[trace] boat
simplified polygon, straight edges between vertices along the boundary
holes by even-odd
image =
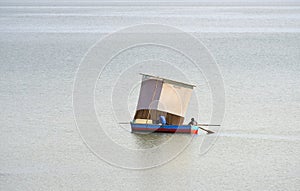
[[[183,124],[185,115],[188,107],[193,90],[195,86],[194,85],[176,81],[156,76],[141,73],[142,79],[139,96],[138,102],[134,118],[130,123],[131,127],[131,132],[136,133],[150,132],[173,133],[183,133],[198,134],[199,126],[193,125],[187,125]]]

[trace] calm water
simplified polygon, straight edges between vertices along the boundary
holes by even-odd
[[[146,6],[107,6],[88,4],[73,5],[66,3],[57,6],[47,3],[40,7],[36,4],[8,4],[2,3],[0,7],[0,90],[1,102],[0,117],[1,121],[0,146],[0,190],[118,190],[122,188],[126,190],[217,190],[221,189],[282,190],[298,190],[300,186],[300,149],[300,88],[300,56],[299,52],[300,44],[300,6],[294,6],[209,7],[185,6],[156,6],[150,8]],[[144,23],[155,23],[171,25],[191,33],[206,45],[218,63],[224,82],[226,107],[220,134],[208,135],[200,134],[196,136],[185,150],[173,160],[161,166],[146,170],[131,170],[115,167],[103,161],[93,154],[83,142],[77,130],[73,114],[72,93],[75,74],[81,60],[90,47],[101,37],[124,27]],[[133,115],[138,95],[138,84],[133,85],[129,94],[126,94],[126,107],[118,107],[124,103],[120,92],[127,90],[126,84],[140,80],[139,72],[145,70],[179,80],[187,80],[197,85],[190,109],[187,114],[187,120],[194,115],[202,122],[209,122],[212,102],[209,87],[202,75],[178,77],[179,71],[168,72],[169,65],[162,65],[155,63],[144,63],[126,70],[120,78],[112,96],[109,88],[116,77],[120,64],[126,68],[132,59],[143,54],[147,56],[161,53],[163,58],[172,62],[180,59],[164,50],[153,46],[130,50],[112,61],[95,87],[95,107],[102,127],[110,138],[126,149],[149,149],[157,147],[171,140],[173,136],[166,134],[144,135],[135,135],[128,132],[129,126],[110,126],[107,122],[112,120],[129,121]],[[204,139],[214,139],[218,139],[207,153],[201,155],[200,146]],[[183,60],[181,71],[187,72],[194,69],[188,67],[188,61]],[[193,107],[196,95],[201,100],[199,111]],[[190,139],[189,135],[176,135],[178,140]],[[140,163],[151,159],[137,157],[132,159]],[[105,108],[113,106],[113,113]],[[160,153],[164,156],[168,153]]]

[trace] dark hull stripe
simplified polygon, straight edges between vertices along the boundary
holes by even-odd
[[[198,131],[197,130],[185,129],[174,129],[158,128],[159,129],[153,128],[141,128],[137,127],[139,128],[132,127],[132,131],[135,132],[141,131],[148,132],[159,132],[174,133],[190,133],[197,134]]]

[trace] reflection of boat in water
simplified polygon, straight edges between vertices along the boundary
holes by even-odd
[[[154,76],[150,75],[142,74],[142,80],[139,98],[134,120],[130,123],[131,125],[132,132],[151,132],[182,133],[188,133],[197,134],[199,126],[187,125],[183,124],[185,116],[192,93],[194,86],[189,84]]]

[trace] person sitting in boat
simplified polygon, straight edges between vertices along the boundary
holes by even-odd
[[[197,125],[197,120],[196,122],[194,118],[191,118],[191,120],[188,125],[198,126]]]
[[[160,115],[159,120],[162,125],[166,125],[167,124],[166,120],[164,116],[161,116]]]

